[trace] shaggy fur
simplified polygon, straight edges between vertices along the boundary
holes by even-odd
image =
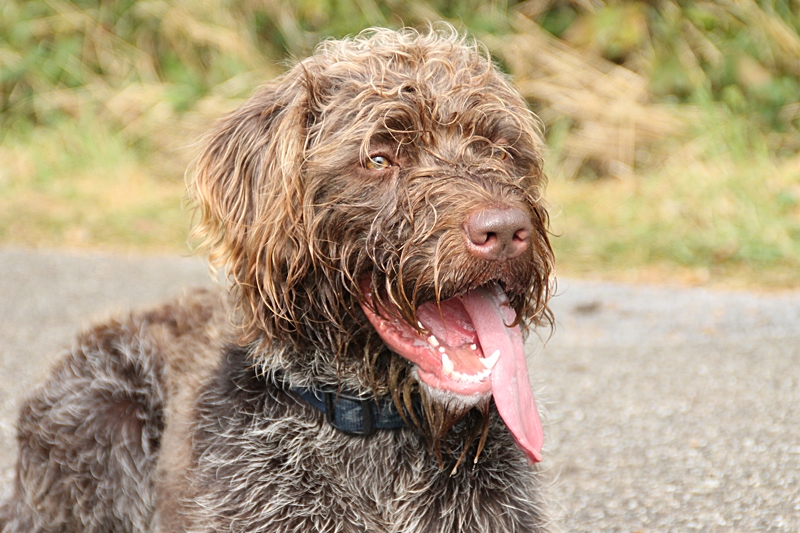
[[[100,325],[82,334],[48,380],[22,407],[18,425],[20,450],[14,496],[0,509],[0,531],[11,532],[236,531],[261,532],[537,532],[545,528],[535,469],[518,449],[489,397],[470,402],[420,386],[412,363],[390,350],[366,318],[362,306],[403,320],[419,330],[416,312],[423,302],[439,302],[492,282],[502,286],[524,331],[547,319],[552,259],[542,198],[542,147],[534,116],[482,48],[444,27],[425,32],[372,30],[349,40],[323,42],[314,54],[265,87],[216,126],[195,166],[192,193],[200,212],[197,228],[214,265],[224,268],[230,280],[229,292],[193,291],[164,306]],[[363,437],[342,434],[289,389],[325,385],[394,399],[410,426]],[[492,258],[470,249],[468,233],[472,214],[488,209],[513,210],[528,219],[524,248],[513,257]]]

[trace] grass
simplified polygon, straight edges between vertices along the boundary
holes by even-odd
[[[87,119],[79,122],[64,120],[44,127],[39,126],[4,143],[0,150],[0,159],[4,161],[0,176],[0,242],[20,246],[87,248],[102,248],[110,250],[186,251],[186,236],[189,226],[189,214],[180,207],[184,189],[182,181],[159,176],[120,136],[102,129],[102,121]]]
[[[645,177],[602,183],[597,181],[571,182],[555,178],[551,183],[548,197],[554,208],[553,224],[559,269],[562,274],[584,277],[597,276],[622,280],[657,281],[667,279],[686,283],[768,288],[797,287],[800,268],[800,187],[797,182],[800,159],[777,165],[767,159],[747,161],[719,157],[709,161],[694,161],[687,165],[679,160],[667,162],[664,168]]]
[[[621,279],[651,280],[668,279],[689,283],[772,289],[797,287],[800,270],[800,156],[778,159],[771,155],[766,139],[745,120],[715,107],[709,109],[690,140],[673,146],[674,151],[657,166],[645,174],[605,181],[565,180],[555,168],[548,195],[554,209],[553,224],[562,273],[581,276],[600,276]]]
[[[0,13],[0,245],[93,248],[121,251],[186,253],[191,214],[184,209],[184,171],[196,150],[194,143],[216,118],[240,103],[260,83],[278,74],[286,57],[306,55],[321,38],[342,36],[373,24],[395,26],[446,18],[485,41],[502,67],[511,74],[547,127],[549,189],[555,248],[560,275],[776,289],[800,287],[800,82],[800,7],[788,0],[720,2],[585,2],[446,0],[307,0],[294,3],[244,1],[235,3],[185,0],[5,0]]]

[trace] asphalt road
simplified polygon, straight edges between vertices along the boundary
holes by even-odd
[[[539,404],[546,412],[546,444],[543,465],[555,531],[598,532],[800,532],[800,292],[776,295],[562,280],[552,304],[559,325],[545,346],[531,342],[530,368]],[[11,484],[14,455],[14,410],[20,398],[45,375],[47,366],[81,326],[110,312],[153,303],[179,292],[183,286],[212,283],[206,267],[199,259],[160,257],[131,257],[11,250],[0,251],[0,494]]]

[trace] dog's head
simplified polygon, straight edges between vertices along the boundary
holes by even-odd
[[[541,439],[524,361],[522,335],[527,327],[549,317],[547,307],[553,258],[547,235],[547,215],[542,203],[542,145],[535,119],[519,94],[497,69],[484,49],[448,28],[426,32],[371,30],[349,40],[323,42],[312,56],[295,64],[288,73],[261,89],[213,131],[195,170],[193,191],[201,216],[196,232],[204,237],[214,262],[225,266],[238,294],[245,319],[246,342],[287,346],[310,368],[345,369],[376,388],[397,389],[397,375],[413,377],[435,402],[473,405],[492,396],[502,416],[529,457],[536,458],[540,444],[520,441]]]

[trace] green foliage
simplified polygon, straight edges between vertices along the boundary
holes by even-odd
[[[578,48],[590,50],[609,60],[643,74],[648,78],[651,95],[657,100],[695,103],[707,97],[726,105],[736,114],[748,117],[760,131],[800,132],[800,115],[795,107],[800,100],[800,34],[800,3],[784,0],[703,2],[662,0],[653,2],[611,0],[593,11],[564,6],[546,12],[541,18],[543,26]],[[795,141],[781,148],[787,152],[800,148]]]
[[[305,56],[320,39],[349,35],[371,25],[423,24],[427,19],[446,18],[463,25],[478,35],[511,33],[510,15],[542,2],[511,3],[505,0],[433,0],[427,3],[411,0],[302,0],[294,2],[183,0],[6,0],[0,10],[0,124],[6,128],[20,119],[46,123],[54,114],[75,114],[78,103],[102,107],[104,95],[97,95],[101,86],[113,91],[134,84],[163,84],[169,87],[165,96],[178,114],[191,110],[217,87],[245,71],[261,71],[274,75],[279,71],[273,66],[288,56]],[[800,102],[800,48],[798,3],[787,0],[723,2],[658,1],[654,2],[611,0],[590,11],[584,2],[550,2],[534,18],[542,27],[579,50],[586,50],[645,75],[654,98],[691,103],[706,95],[752,120],[762,131],[797,132],[800,127],[800,111],[789,107]],[[59,102],[37,97],[61,91]],[[227,96],[243,97],[245,92]]]

